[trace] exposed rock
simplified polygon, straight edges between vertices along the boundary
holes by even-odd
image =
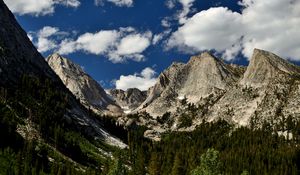
[[[187,64],[179,63],[174,63],[165,71],[159,76],[159,80],[152,90],[150,92],[149,96],[139,109],[143,109],[147,112],[153,116],[158,116],[162,115],[167,112],[175,112],[178,105],[178,101],[182,100],[184,98],[191,103],[196,103],[200,101],[200,99],[205,97],[217,90],[225,90],[234,85],[237,81],[239,77],[237,72],[231,66],[226,64],[222,61],[216,58],[209,53],[205,52],[200,55],[192,57]]]
[[[57,54],[50,55],[47,59],[47,61],[50,66],[60,78],[67,88],[80,100],[82,104],[91,109],[95,112],[101,114],[121,114],[122,112],[119,106],[115,104],[113,100],[109,98],[103,88],[93,79],[87,74],[84,71],[79,65],[77,65],[68,59],[64,58],[60,55],[56,53]]]
[[[158,141],[161,133],[168,131],[192,131],[204,120],[211,122],[219,119],[223,119],[238,126],[249,126],[252,120],[254,120],[262,125],[264,121],[268,121],[277,124],[289,117],[291,117],[296,120],[300,120],[300,68],[267,51],[255,49],[253,56],[247,69],[241,66],[225,64],[208,53],[204,53],[199,56],[192,57],[188,64],[176,63],[172,64],[169,68],[160,75],[157,84],[151,89],[148,98],[139,108],[140,115],[135,124],[147,126],[150,130],[145,133],[145,136]],[[149,117],[148,113],[155,117]],[[168,115],[166,112],[172,112]],[[185,124],[181,124],[184,120]]]
[[[147,91],[140,91],[139,89],[135,88],[131,88],[125,91],[119,89],[115,89],[109,90],[109,96],[110,94],[117,104],[123,108],[125,114],[127,114],[134,110],[141,105],[142,102],[144,102],[147,96]]]
[[[300,74],[300,68],[290,63],[276,55],[272,53],[263,50],[255,49],[251,60],[246,72],[245,73],[243,79],[241,80],[241,84],[245,85],[254,86],[258,86],[267,85],[271,79],[275,77],[280,74],[282,74],[295,75]]]

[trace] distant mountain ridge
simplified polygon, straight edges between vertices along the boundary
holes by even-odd
[[[170,67],[160,74],[158,81],[154,87],[150,88],[148,97],[134,113],[149,113],[154,119],[138,119],[136,122],[142,125],[148,126],[152,129],[145,133],[149,138],[156,138],[159,133],[171,130],[192,130],[204,120],[209,121],[215,121],[219,119],[223,119],[231,123],[238,125],[249,126],[252,120],[258,120],[261,124],[265,121],[277,123],[284,118],[290,117],[296,120],[300,120],[300,99],[298,98],[300,94],[300,67],[289,62],[272,53],[259,49],[255,49],[251,60],[249,64],[246,68],[239,66],[226,64],[209,53],[205,52],[197,56],[191,57],[190,61],[186,64],[180,63],[173,63]],[[163,117],[164,123],[157,122],[168,112],[172,114],[167,118]],[[183,121],[188,124],[182,125]],[[181,116],[189,116],[184,118]]]
[[[251,60],[249,66],[245,67],[226,63],[207,52],[192,57],[186,64],[182,63],[174,63],[159,75],[157,83],[146,92],[142,92],[137,89],[130,89],[127,91],[112,89],[108,93],[115,102],[124,109],[118,120],[123,126],[133,122],[126,114],[141,114],[141,117],[134,121],[138,124],[147,126],[155,132],[164,132],[168,130],[192,130],[204,120],[213,121],[220,119],[224,119],[229,122],[239,125],[249,125],[253,118],[259,118],[260,121],[266,120],[279,121],[278,116],[278,111],[284,116],[291,116],[297,119],[300,115],[300,109],[296,107],[300,104],[300,99],[296,98],[300,95],[300,70],[299,66],[294,65],[274,54],[260,49],[255,49]],[[190,124],[186,126],[181,125],[182,121],[181,117],[184,113],[189,116]],[[161,123],[161,117],[166,113],[171,113],[168,119],[164,119],[170,124]],[[149,118],[145,113],[148,113],[151,117]]]

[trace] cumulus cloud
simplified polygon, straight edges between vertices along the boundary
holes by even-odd
[[[30,14],[35,16],[46,15],[54,13],[56,4],[57,5],[61,5],[69,7],[76,8],[79,6],[80,6],[80,1],[76,0],[4,0],[4,1],[10,9],[13,12],[20,15]]]
[[[126,75],[128,76],[121,75],[119,79],[120,80],[116,80],[115,85],[116,85],[116,89],[119,89],[126,90],[130,88],[137,88],[143,91],[147,90],[151,87],[154,86],[157,80],[156,76],[155,78],[156,73],[152,68],[148,67],[147,67],[139,73],[135,73],[134,75]]]
[[[118,32],[114,30],[110,30],[112,31],[100,31],[96,33],[86,33],[78,37],[77,42],[76,40],[77,45],[76,49],[80,49],[86,51],[86,52],[98,55],[105,53],[116,41],[119,36]]]
[[[132,27],[121,28],[114,30],[101,30],[97,32],[93,33],[86,33],[79,35],[76,31],[68,32],[60,31],[58,27],[44,26],[41,30],[34,32],[29,32],[28,36],[36,46],[39,52],[43,53],[51,51],[52,52],[57,52],[64,55],[70,54],[76,52],[83,52],[106,57],[111,61],[115,63],[121,63],[127,60],[142,61],[146,58],[143,53],[152,43],[153,35],[151,31],[139,32]]]
[[[43,53],[58,48],[58,44],[57,39],[59,39],[68,35],[69,35],[69,33],[62,31],[61,31],[56,27],[46,26],[36,32],[29,32],[28,36],[31,41],[35,44],[39,52]]]
[[[192,6],[195,0],[178,0],[181,4],[183,6],[183,10],[179,13],[178,17],[179,21],[180,24],[184,24],[187,20],[187,15],[190,13],[191,9]]]
[[[199,12],[192,17],[188,19],[184,25],[179,28],[176,32],[174,32],[168,42],[168,47],[178,47],[182,50],[191,50],[195,52],[205,50],[214,49],[220,52],[232,47],[232,45],[240,40],[242,34],[241,25],[241,16],[239,13],[233,12],[227,8],[221,7],[216,8],[211,8],[207,10]]]
[[[183,47],[196,52],[214,49],[223,54],[227,60],[233,59],[237,53],[242,52],[244,56],[250,58],[254,48],[258,48],[268,50],[284,57],[296,60],[300,60],[300,32],[299,28],[300,24],[300,1],[292,0],[287,1],[277,0],[241,0],[239,3],[243,9],[241,13],[234,12],[225,7],[210,8],[210,9],[202,11],[187,19],[171,36],[167,43],[167,48],[177,48],[181,51]]]
[[[104,2],[106,1],[114,4],[120,7],[124,7],[122,6],[128,7],[132,7],[134,2],[133,1],[133,0],[95,0],[95,5],[99,6],[100,5],[104,5]]]

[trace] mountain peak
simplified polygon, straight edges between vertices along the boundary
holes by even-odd
[[[199,55],[203,58],[208,57],[216,58],[215,57],[211,52],[207,51],[203,52]]]
[[[207,51],[203,52],[201,54],[194,56],[192,56],[189,62],[189,64],[200,61],[212,62],[219,61],[211,52]]]
[[[70,60],[59,55],[56,53],[51,55],[47,59],[48,63],[50,66],[56,73],[60,78],[65,85],[87,108],[92,108],[96,113],[109,112],[113,112],[120,113],[121,111],[118,105],[115,104],[108,96],[102,87],[93,79],[87,74],[84,71],[80,66],[74,63]]]
[[[252,57],[242,80],[241,79],[241,84],[247,85],[260,86],[268,83],[270,79],[274,78],[278,75],[280,74],[295,75],[295,74],[300,75],[300,69],[297,65],[292,64],[276,55],[276,54],[264,50],[258,49],[254,49]]]

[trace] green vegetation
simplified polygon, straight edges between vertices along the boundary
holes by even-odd
[[[20,83],[17,88],[12,88],[0,87],[0,136],[1,140],[0,145],[0,174],[96,174],[107,174],[113,163],[111,156],[105,154],[119,154],[117,149],[105,144],[100,140],[95,140],[83,131],[78,130],[72,121],[68,121],[64,116],[67,112],[68,105],[72,103],[73,97],[65,91],[62,91],[60,87],[48,79],[41,79],[30,76],[23,76]],[[96,116],[105,123],[111,123],[107,119]],[[119,127],[111,125],[112,130]],[[26,140],[20,134],[26,136]],[[119,155],[113,155],[115,158]]]
[[[295,175],[300,173],[300,150],[299,146],[300,140],[300,122],[290,121],[290,131],[293,135],[292,139],[288,140],[284,137],[279,135],[266,122],[261,129],[253,129],[244,127],[236,128],[224,121],[219,121],[215,123],[202,123],[194,132],[185,132],[171,133],[164,135],[161,142],[154,142],[143,138],[142,134],[145,128],[136,128],[130,132],[129,142],[131,159],[133,166],[132,174],[143,174],[147,173],[152,174],[166,175],[199,174],[229,174],[238,175],[243,174],[258,175],[265,174],[280,175],[284,174],[289,175]]]
[[[254,117],[249,128],[244,127],[236,128],[223,120],[212,123],[204,122],[192,132],[174,132],[163,135],[161,142],[155,142],[143,137],[146,127],[132,125],[127,133],[120,127],[115,126],[115,121],[108,116],[104,117],[97,116],[90,111],[90,115],[98,119],[104,126],[108,126],[109,131],[117,135],[127,142],[129,146],[128,150],[119,150],[94,139],[88,135],[84,131],[80,131],[69,121],[64,116],[72,98],[70,94],[62,93],[54,83],[46,79],[42,80],[34,77],[24,76],[18,88],[14,89],[0,87],[0,139],[0,174],[100,174],[121,175],[125,174],[140,175],[148,174],[153,175],[178,175],[187,174],[196,175],[200,174],[207,175],[236,175],[259,175],[263,174],[282,175],[295,175],[300,174],[300,122],[289,116],[285,117],[278,111],[278,124],[265,122],[259,125]],[[194,113],[182,113],[181,120],[182,127],[190,125],[189,118],[194,117]],[[158,119],[162,123],[171,121],[168,113]],[[280,136],[277,131],[286,131],[288,137]],[[195,109],[194,105],[188,105],[189,109]],[[138,118],[138,115],[132,115],[131,118]],[[26,140],[20,134],[27,135]],[[26,133],[26,128],[31,131]],[[261,129],[255,126],[262,126]]]
[[[201,154],[200,162],[200,166],[199,166],[195,169],[192,171],[191,175],[220,175],[221,173],[220,169],[221,165],[220,161],[219,160],[219,152],[213,149],[208,149],[207,152],[202,155]]]

